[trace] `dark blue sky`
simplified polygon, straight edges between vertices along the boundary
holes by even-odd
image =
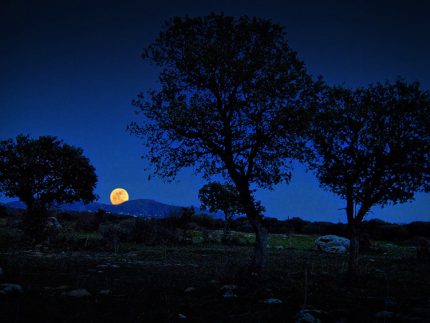
[[[140,140],[125,133],[126,125],[134,119],[134,109],[130,103],[139,91],[156,86],[157,70],[140,59],[141,50],[155,38],[165,20],[174,15],[205,15],[212,11],[238,16],[244,14],[270,18],[286,27],[287,35],[291,45],[305,62],[310,74],[323,75],[330,84],[342,84],[353,87],[403,76],[410,81],[419,80],[425,89],[430,89],[430,7],[427,1],[414,0],[404,1],[270,1],[114,1],[35,1],[5,0],[0,6],[0,138],[5,139],[24,132],[34,136],[54,134],[68,143],[82,147],[96,169],[99,179],[97,190],[101,202],[108,202],[109,192],[116,187],[125,187],[133,198],[150,198],[166,203],[182,205],[198,205],[197,192],[204,182],[190,170],[184,170],[177,183],[168,184],[158,179],[147,180],[148,174],[143,171],[144,162],[140,158],[143,148]],[[321,189],[313,176],[297,164],[290,186],[282,185],[271,191],[259,191],[257,195],[266,207],[268,216],[286,217],[298,216],[312,220],[344,221],[344,203],[332,194]],[[369,216],[396,222],[408,222],[414,220],[430,220],[430,194],[417,194],[415,202],[381,209],[376,207]]]

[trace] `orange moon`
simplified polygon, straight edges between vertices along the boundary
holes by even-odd
[[[115,188],[110,194],[110,200],[113,205],[118,205],[123,203],[129,200],[129,195],[127,191],[125,189],[121,188]]]

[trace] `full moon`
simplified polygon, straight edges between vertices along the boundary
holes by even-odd
[[[118,205],[123,203],[129,200],[129,196],[127,191],[125,189],[121,188],[115,188],[110,194],[110,200],[113,205]]]

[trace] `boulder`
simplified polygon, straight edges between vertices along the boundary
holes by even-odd
[[[226,290],[225,291],[223,294],[223,298],[226,299],[232,299],[237,298],[237,295],[232,291],[234,290],[228,290],[230,289]]]
[[[19,295],[23,293],[23,290],[21,285],[8,283],[3,283],[5,284],[0,284],[0,295]]]
[[[385,322],[385,319],[392,319],[396,317],[398,315],[395,313],[390,311],[382,310],[384,311],[380,311],[375,314],[375,317],[379,319],[384,319]]]
[[[66,292],[62,293],[63,296],[65,296],[77,298],[82,298],[91,296],[91,294],[85,289],[76,289],[78,290],[73,290]]]
[[[301,309],[297,314],[295,318],[295,323],[318,323],[322,322],[322,321],[321,317],[324,316],[324,313],[318,310],[310,309]]]
[[[266,304],[282,304],[282,300],[274,298],[267,298],[269,299],[265,299],[264,302]]]
[[[231,284],[226,284],[228,285],[224,285],[219,289],[223,291],[226,290],[235,290],[239,287],[237,285]]]
[[[57,231],[62,229],[63,228],[62,226],[56,217],[49,217],[46,221],[46,227],[53,230],[57,230]]]
[[[316,239],[315,242],[315,246],[317,250],[319,250],[330,253],[347,253],[349,248],[349,243],[350,243],[349,239],[342,237],[334,235],[324,235],[326,236],[321,236]]]

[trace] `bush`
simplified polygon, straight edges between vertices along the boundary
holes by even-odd
[[[412,222],[406,225],[405,226],[405,227],[408,231],[410,237],[418,236],[430,238],[430,222],[426,222],[416,221],[417,222]]]
[[[57,214],[57,218],[61,220],[68,221],[74,221],[80,218],[81,215],[76,214],[67,212],[61,212]]]
[[[0,205],[0,218],[3,218],[8,217],[9,213],[8,215],[8,210],[6,206],[2,205]]]
[[[183,235],[182,230],[175,228],[172,226],[164,224],[164,226],[162,221],[140,218],[132,218],[123,220],[117,224],[101,225],[99,231],[106,242],[114,245],[120,242],[126,242],[143,243],[148,245],[161,244],[168,244],[181,242],[183,239]]]
[[[112,249],[116,249],[117,246],[119,242],[118,225],[110,223],[109,224],[101,225],[99,228],[99,232],[103,239],[105,243],[111,247]]]
[[[200,215],[196,215],[192,216],[190,221],[193,222],[197,224],[201,227],[208,229],[222,229],[224,226],[224,221],[220,219],[215,219],[209,215],[205,214],[198,214]]]
[[[253,233],[254,231],[251,225],[246,217],[240,217],[232,221],[231,225],[231,229],[235,231],[237,231],[249,233]]]
[[[311,223],[302,219],[297,217],[293,217],[293,218],[287,220],[286,223],[289,230],[297,234],[303,233],[303,230],[306,224]]]
[[[89,232],[96,232],[99,228],[100,224],[105,220],[102,213],[98,212],[96,213],[85,213],[80,215],[77,220],[75,224],[75,229],[76,231]]]
[[[8,217],[6,222],[6,226],[12,228],[21,228],[23,224],[24,218],[23,216],[19,216],[15,215],[17,216],[10,216]]]
[[[398,240],[404,240],[408,238],[408,231],[403,226],[395,224],[384,224],[379,227],[378,233],[376,233],[376,239],[381,240],[393,241]]]

